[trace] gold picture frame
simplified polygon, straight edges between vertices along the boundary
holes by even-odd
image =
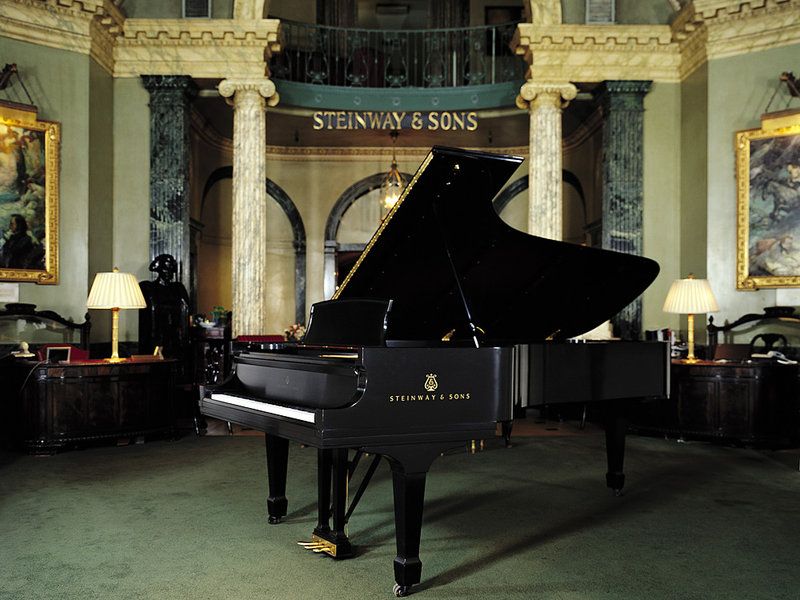
[[[60,123],[38,119],[35,107],[0,100],[0,282],[33,282],[39,284],[57,284],[59,271],[59,189]]]
[[[736,132],[737,215],[737,290],[755,290],[762,288],[800,287],[800,110],[763,115],[761,128]]]

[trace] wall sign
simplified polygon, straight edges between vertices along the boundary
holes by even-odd
[[[477,113],[470,111],[399,112],[361,111],[318,111],[313,114],[313,130],[357,130],[361,129],[380,130],[397,130],[402,129],[436,131],[473,131],[477,129],[478,123]]]

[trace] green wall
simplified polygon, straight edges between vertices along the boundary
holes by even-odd
[[[711,61],[708,66],[707,178],[708,182],[708,275],[721,308],[715,320],[735,319],[747,312],[760,312],[764,307],[776,305],[800,306],[800,291],[791,289],[751,291],[737,291],[735,287],[736,251],[736,206],[737,202],[734,137],[736,131],[760,127],[760,115],[766,111],[771,97],[778,86],[778,76],[783,71],[797,70],[800,44]],[[786,108],[785,102],[769,109],[773,111]],[[790,107],[800,109],[800,104],[796,99]]]
[[[677,320],[662,311],[663,301],[673,280],[679,277],[680,201],[681,196],[679,187],[680,161],[681,85],[655,82],[644,100],[644,132],[643,185],[644,206],[643,225],[643,254],[657,261],[661,268],[659,275],[643,296],[643,326],[645,330],[677,326]]]
[[[121,271],[134,273],[139,281],[152,279],[149,270],[149,219],[150,127],[149,94],[143,87],[139,78],[120,78],[114,80],[113,131],[114,164],[113,173],[114,193],[113,228],[116,233],[113,242],[113,262]],[[138,315],[136,310],[123,311],[120,320],[120,341],[138,340]]]
[[[707,150],[706,146],[709,108],[708,93],[708,67],[703,65],[687,78],[682,86],[680,114],[681,158],[680,215],[680,277],[686,277],[690,272],[699,277],[706,277],[707,216],[706,205],[708,182]]]
[[[90,158],[93,153],[90,137],[90,91],[91,87],[90,60],[88,56],[8,39],[0,37],[0,54],[5,62],[16,63],[27,88],[39,109],[38,118],[61,122],[61,136],[59,256],[60,264],[58,285],[38,285],[34,283],[19,283],[19,297],[21,302],[35,303],[40,309],[50,309],[78,321],[83,321],[89,287],[89,235]],[[102,183],[92,186],[98,194],[102,193]],[[11,100],[27,101],[20,97]]]

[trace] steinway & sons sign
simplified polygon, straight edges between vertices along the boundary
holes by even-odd
[[[476,112],[459,111],[412,112],[334,111],[318,111],[313,114],[313,130],[357,130],[361,129],[384,130],[394,130],[405,129],[434,131],[438,130],[449,131],[475,131],[479,125]]]

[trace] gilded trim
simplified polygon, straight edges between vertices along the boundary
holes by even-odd
[[[737,289],[753,291],[762,288],[800,287],[800,272],[796,275],[750,276],[750,174],[751,170],[750,159],[750,141],[794,135],[800,135],[800,110],[791,116],[783,114],[775,121],[779,126],[770,125],[769,118],[763,118],[761,129],[753,129],[737,132],[735,145],[736,155],[737,199],[737,246],[736,271]]]
[[[45,232],[44,247],[45,252],[44,269],[8,269],[0,268],[0,281],[33,282],[39,284],[53,285],[58,284],[59,272],[59,174],[60,160],[59,155],[61,135],[59,123],[36,119],[35,112],[29,116],[19,114],[18,110],[0,106],[0,122],[4,125],[44,132],[45,148],[45,194],[44,203]]]
[[[357,261],[344,280],[334,293],[332,299],[337,299],[342,291],[344,290],[354,274],[358,269],[393,217],[428,166],[433,158],[433,153],[429,152],[424,161],[410,182],[403,191],[400,197],[384,219],[376,232],[369,241]]]

